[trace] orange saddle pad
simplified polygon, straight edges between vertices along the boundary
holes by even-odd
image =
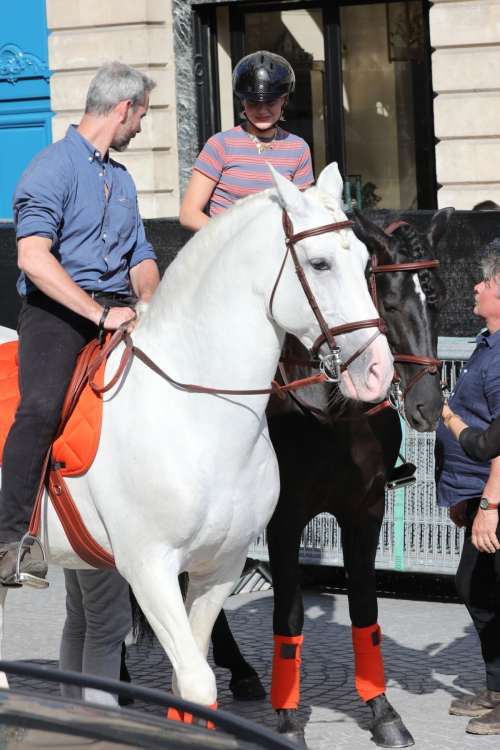
[[[102,398],[86,384],[82,391],[78,401],[66,424],[62,433],[55,442],[53,448],[53,456],[55,461],[63,466],[60,473],[64,476],[77,476],[87,471],[94,460],[99,443],[102,421]],[[0,345],[0,465],[6,438],[13,422],[20,398],[18,383],[18,342],[14,341]],[[104,384],[105,361],[92,380],[100,387]],[[80,353],[75,371],[75,375],[68,389],[69,394],[72,390],[75,376],[79,369],[78,365],[85,357],[85,350],[96,345],[93,341]],[[90,360],[94,360],[100,350],[96,347]]]

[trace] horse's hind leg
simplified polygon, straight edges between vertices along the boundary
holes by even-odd
[[[200,649],[191,629],[179,586],[177,570],[162,557],[157,560],[147,559],[142,566],[138,560],[133,570],[121,570],[122,574],[126,577],[141,608],[166,652],[172,664],[175,676],[174,691],[184,699],[204,705],[213,705],[216,700],[216,686],[214,673],[208,665],[204,651]]]
[[[266,698],[266,692],[255,670],[244,658],[232,633],[223,608],[217,618],[212,633],[213,658],[216,666],[231,670],[231,678],[229,686],[234,698],[238,700],[260,700]]]
[[[0,652],[3,639],[4,631],[4,616],[5,602],[8,591],[8,587],[0,587]],[[5,673],[0,671],[0,688],[8,688],[8,681]],[[0,657],[1,659],[1,652]]]
[[[347,579],[349,608],[353,629],[353,644],[355,655],[356,686],[361,698],[370,706],[373,716],[371,730],[375,743],[382,747],[406,747],[414,744],[414,740],[399,716],[386,697],[384,670],[380,645],[381,640],[380,629],[377,623],[378,611],[375,577],[375,559],[385,501],[383,495],[378,505],[379,513],[374,514],[366,512],[363,520],[356,519],[356,525],[353,529],[346,523],[341,524],[344,565],[348,575]]]

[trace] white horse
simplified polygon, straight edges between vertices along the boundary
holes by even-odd
[[[190,393],[167,383],[134,358],[121,381],[105,398],[102,431],[97,457],[87,474],[66,481],[86,525],[98,543],[114,554],[118,570],[128,581],[174,667],[174,694],[208,706],[216,701],[215,677],[206,660],[212,625],[241,572],[250,543],[263,531],[273,512],[279,493],[278,465],[269,438],[265,414],[268,395],[227,396]],[[267,389],[275,374],[285,333],[293,333],[309,348],[321,332],[288,257],[274,297],[272,318],[269,299],[285,254],[282,208],[286,209],[297,232],[346,219],[336,198],[316,190],[310,197],[271,169],[275,188],[248,198],[212,221],[191,239],[170,266],[148,309],[142,314],[133,334],[134,342],[177,381],[230,389]],[[310,285],[329,327],[377,316],[364,279],[368,252],[349,228],[297,242],[296,249]],[[341,377],[344,395],[366,401],[380,401],[385,395],[393,373],[393,362],[385,337],[379,336]],[[72,550],[52,506],[45,497],[41,534],[49,563],[72,568],[89,568]],[[339,336],[344,362],[375,333],[373,328]],[[336,165],[329,166],[319,181],[338,196],[343,186]],[[178,585],[178,574],[189,571],[189,589],[185,606]],[[107,362],[107,381],[116,370],[122,347]]]

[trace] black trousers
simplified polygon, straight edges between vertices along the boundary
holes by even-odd
[[[486,670],[486,686],[493,691],[500,692],[500,549],[493,553],[479,552],[473,545],[471,539],[473,522],[478,510],[480,498],[472,498],[467,501],[467,522],[464,545],[458,570],[456,576],[456,587],[470,614],[479,637]],[[500,542],[500,522],[496,534]]]
[[[19,382],[21,401],[4,447],[0,496],[0,543],[17,542],[27,532],[41,477],[44,459],[59,427],[65,395],[74,370],[78,354],[82,347],[98,335],[98,329],[95,324],[56,302],[40,292],[29,294],[24,302],[19,319]],[[134,305],[135,300],[131,297],[123,299],[102,299],[110,307]]]

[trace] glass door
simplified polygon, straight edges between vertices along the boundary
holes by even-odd
[[[340,8],[340,21],[345,139],[346,172],[351,182],[353,202],[358,202],[361,194],[362,208],[381,208],[412,209],[430,207],[426,174],[429,167],[429,127],[432,132],[432,114],[429,110],[427,96],[425,35],[422,1],[345,6]]]

